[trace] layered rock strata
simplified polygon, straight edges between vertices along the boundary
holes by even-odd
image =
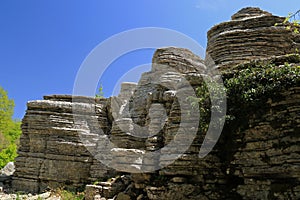
[[[209,30],[207,36],[208,40],[207,45],[207,53],[219,67],[227,67],[256,59],[267,58],[273,56],[278,56],[297,52],[300,46],[299,36],[291,30],[287,30],[286,26],[282,24],[285,19],[284,17],[275,16],[265,11],[263,11],[258,8],[253,8],[244,8],[232,16],[232,20],[227,22],[223,22],[215,26]]]
[[[84,126],[78,127],[78,124],[74,123],[74,114],[72,108],[72,104],[77,104],[81,106],[81,111],[76,115],[91,115],[97,119],[105,130],[108,125],[107,116],[103,115],[103,107],[107,100],[97,99],[92,98],[80,97],[72,100],[72,96],[60,95],[54,95],[52,96],[45,96],[43,100],[32,101],[28,102],[26,114],[22,122],[22,135],[20,141],[20,146],[18,152],[19,155],[15,162],[16,168],[13,179],[13,187],[17,190],[23,191],[38,192],[52,187],[67,186],[77,187],[89,182],[95,177],[104,177],[109,170],[102,165],[95,167],[94,165],[96,161],[82,143],[78,132],[91,131],[88,129],[84,129]],[[91,112],[93,109],[99,113]]]
[[[255,113],[249,120],[248,128],[236,134],[235,141],[238,148],[234,154],[229,166],[229,170],[239,182],[236,188],[236,192],[245,199],[296,199],[300,197],[300,148],[299,144],[300,140],[300,86],[296,87],[292,87],[282,93],[275,98],[270,99],[262,110]]]
[[[200,86],[204,84],[203,78],[209,71],[203,60],[186,49],[171,47],[157,50],[154,55],[152,70],[143,74],[138,84],[124,83],[119,96],[106,99],[102,98],[73,97],[64,95],[45,96],[43,100],[29,102],[27,111],[23,121],[22,129],[23,133],[20,141],[19,156],[16,160],[16,171],[13,178],[13,187],[17,190],[38,192],[50,187],[67,186],[78,187],[120,173],[130,174],[130,180],[126,180],[126,189],[118,184],[112,188],[108,181],[88,187],[89,192],[107,198],[112,198],[112,191],[116,198],[157,200],[162,199],[217,199],[300,199],[299,149],[300,133],[300,93],[299,80],[280,89],[265,102],[262,94],[261,106],[244,110],[232,104],[228,110],[236,110],[240,111],[233,120],[227,123],[218,142],[212,151],[205,158],[200,158],[198,154],[207,133],[198,127],[199,117],[192,112],[188,98]],[[283,19],[256,8],[246,8],[233,15],[232,21],[223,23],[211,29],[208,34],[208,52],[215,63],[221,67],[222,77],[228,80],[240,72],[240,66],[258,68],[264,63],[281,67],[288,63],[296,67],[300,65],[299,56],[289,57],[283,56],[270,59],[271,56],[288,54],[298,45],[299,37],[288,31],[283,27],[274,27],[274,23],[280,23]],[[266,59],[260,64],[234,66],[254,59]],[[164,148],[176,140],[175,148]],[[93,195],[87,194],[87,198],[93,199]],[[173,149],[184,149],[181,153]],[[102,164],[100,160],[105,162],[109,167]],[[122,188],[118,192],[114,188]],[[115,145],[110,147],[109,142]]]

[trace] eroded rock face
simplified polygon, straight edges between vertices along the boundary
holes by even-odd
[[[185,104],[186,98],[190,95],[187,91],[193,91],[203,83],[203,74],[210,72],[202,59],[187,49],[170,47],[157,50],[153,57],[153,65],[151,71],[144,73],[138,84],[126,83],[122,84],[120,96],[100,99],[59,95],[46,96],[43,100],[29,102],[27,111],[23,120],[21,141],[13,181],[14,189],[23,191],[40,192],[48,187],[69,186],[76,187],[95,182],[125,171],[136,172],[131,174],[123,186],[119,181],[116,187],[111,187],[111,182],[102,182],[95,186],[89,186],[86,198],[110,198],[115,195],[119,199],[171,199],[175,200],[194,199],[300,199],[299,149],[300,111],[300,89],[298,85],[292,85],[280,91],[261,106],[261,108],[252,110],[250,115],[241,109],[239,118],[226,125],[218,142],[212,151],[205,158],[199,158],[199,152],[206,133],[199,130],[193,123],[198,116],[194,116]],[[244,8],[232,17],[232,21],[219,24],[208,32],[208,52],[213,60],[222,68],[222,76],[229,78],[240,72],[232,65],[258,58],[280,66],[286,62],[300,65],[300,59],[287,59],[279,57],[271,62],[270,56],[281,55],[291,52],[297,43],[293,34],[281,27],[274,27],[274,23],[280,23],[283,19],[256,8]],[[196,129],[196,136],[186,150],[173,162],[175,152],[163,148],[172,142],[175,138],[182,142],[177,143],[177,148],[183,147],[190,136],[192,129]],[[110,154],[103,159],[117,168],[117,172],[101,163],[95,156],[95,149],[101,150],[98,154]],[[101,129],[104,137],[115,144],[114,148],[109,149],[99,141],[99,129]],[[179,125],[183,120],[183,114],[188,114],[188,120],[184,122],[185,129],[180,129]],[[150,152],[159,152],[150,158],[146,156]],[[184,97],[183,102],[179,100],[180,96]],[[84,144],[88,145],[89,152]]]
[[[81,109],[77,115],[91,115],[97,120],[99,120],[104,130],[107,128],[107,119],[104,107],[106,100],[97,100],[97,103],[94,98],[77,97],[76,102],[72,102],[72,97],[64,95],[55,95],[51,96],[45,96],[44,100],[40,100],[28,102],[26,114],[22,122],[22,135],[20,141],[20,146],[18,152],[19,155],[15,161],[16,169],[13,179],[13,189],[20,191],[39,192],[49,188],[53,188],[66,185],[77,187],[85,183],[89,183],[91,179],[105,177],[109,170],[95,160],[88,150],[83,145],[79,136],[79,132],[90,131],[90,127],[80,126],[74,122],[74,114],[72,108],[72,104],[78,104]],[[92,112],[96,109],[97,113]]]
[[[300,196],[300,176],[298,163],[300,158],[299,148],[300,134],[299,136],[300,89],[299,85],[295,85],[281,90],[266,101],[264,100],[259,101],[255,108],[246,111],[240,108],[232,107],[228,108],[230,111],[232,108],[238,110],[237,118],[225,126],[221,136],[217,144],[212,152],[204,158],[201,159],[191,150],[200,146],[202,141],[200,137],[195,140],[191,149],[172,164],[163,169],[159,170],[159,176],[155,178],[163,180],[165,184],[161,185],[159,183],[153,184],[145,179],[144,183],[147,183],[146,191],[149,199],[172,199],[176,200],[187,199],[298,199]],[[269,62],[281,66],[287,61],[291,63],[292,59],[288,59],[284,60],[282,56]],[[138,183],[137,187],[141,185],[141,180],[134,180]],[[295,61],[294,65],[299,65],[300,59]],[[238,71],[234,71],[231,73],[238,73]]]
[[[253,199],[251,198],[266,199],[296,199],[300,197],[300,167],[299,163],[300,155],[300,148],[299,144],[300,138],[299,132],[300,128],[299,119],[300,121],[300,87],[293,87],[283,92],[276,98],[270,99],[262,110],[266,110],[260,114],[258,113],[249,119],[249,127],[239,133],[235,140],[238,146],[240,146],[233,156],[230,165],[230,171],[240,182],[236,188],[237,192],[244,198]]]
[[[267,57],[283,55],[291,53],[295,53],[300,46],[299,34],[295,34],[290,30],[286,30],[285,26],[280,25],[286,18],[275,16],[265,11],[263,11],[258,8],[244,8],[232,16],[232,21],[221,23],[215,26],[208,31],[207,54],[212,58],[216,65],[222,68],[256,59],[267,58]],[[274,24],[280,24],[277,26]]]

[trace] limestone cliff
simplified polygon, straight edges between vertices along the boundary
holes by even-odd
[[[74,122],[72,106],[72,96],[62,95],[54,95],[52,96],[45,96],[43,100],[32,101],[27,104],[28,109],[22,123],[22,135],[20,140],[19,155],[15,163],[17,169],[14,175],[13,181],[13,185],[16,189],[34,192],[38,192],[47,188],[57,187],[61,185],[79,186],[84,183],[88,183],[95,177],[104,177],[109,170],[102,165],[94,164],[98,163],[80,141],[78,131],[86,131],[83,129],[79,129]],[[95,103],[95,99],[80,97],[73,101],[78,101],[81,107],[81,115],[88,114],[93,114],[87,108],[100,110],[94,117],[101,120],[101,124],[105,131],[108,126],[108,122],[107,117],[102,110],[107,100],[98,99]]]
[[[215,62],[215,64],[221,67],[231,66],[235,64],[238,64],[256,59],[267,58],[273,56],[278,56],[296,52],[296,49],[299,49],[300,45],[299,36],[291,31],[286,29],[282,24],[285,18],[281,17],[275,16],[265,11],[263,11],[258,8],[244,8],[232,16],[232,21],[220,23],[209,30],[207,36],[208,40],[207,47],[207,52]],[[278,23],[278,27],[274,25]]]
[[[78,187],[97,181],[102,181],[117,174],[129,174],[130,180],[124,181],[123,187],[118,186],[119,190],[107,189],[114,183],[102,183],[96,187],[98,194],[106,198],[116,195],[121,199],[196,199],[300,199],[300,193],[300,116],[300,55],[284,55],[288,53],[294,53],[294,49],[299,46],[300,37],[282,27],[274,27],[274,23],[279,23],[284,19],[256,8],[246,8],[232,16],[232,21],[219,24],[208,31],[208,46],[207,51],[213,61],[218,65],[227,91],[227,119],[222,134],[213,150],[204,159],[197,156],[206,135],[205,120],[194,125],[194,116],[185,105],[186,98],[181,103],[179,96],[189,97],[188,90],[196,91],[204,84],[203,77],[207,70],[202,59],[188,50],[174,47],[159,49],[154,53],[152,70],[144,73],[138,84],[124,83],[118,97],[102,98],[74,97],[66,95],[45,96],[43,100],[30,101],[22,125],[22,136],[12,184],[15,190],[37,192],[61,186]],[[176,144],[179,150],[189,138],[194,129],[197,137],[192,138],[190,146],[173,162],[172,152],[164,152],[164,147],[174,140],[183,141]],[[100,142],[99,138],[106,138],[115,145],[111,148]],[[100,157],[114,167],[109,168],[96,159]],[[184,114],[189,116],[182,130],[179,125],[184,119]],[[211,100],[206,100],[206,105],[211,105]],[[208,118],[211,110],[206,111]],[[132,159],[126,159],[129,153]],[[181,82],[184,78],[188,82]]]

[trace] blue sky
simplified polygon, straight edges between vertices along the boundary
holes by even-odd
[[[26,109],[26,102],[30,100],[41,99],[43,95],[52,94],[71,94],[78,69],[88,53],[101,42],[113,35],[133,28],[150,27],[160,27],[172,29],[183,33],[196,40],[204,47],[206,46],[206,32],[214,25],[221,22],[230,20],[231,16],[240,9],[247,6],[257,6],[274,14],[283,16],[300,9],[300,0],[294,0],[184,0],[112,0],[106,1],[100,0],[0,0],[0,86],[7,90],[10,98],[14,99],[16,105],[14,118],[22,119]],[[109,96],[122,75],[135,66],[150,62],[154,50],[145,50],[130,53],[115,61],[110,69],[101,80],[104,88],[104,95]]]

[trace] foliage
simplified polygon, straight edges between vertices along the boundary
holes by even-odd
[[[14,101],[8,98],[7,93],[1,86],[0,88],[0,129],[2,133],[4,133],[8,131],[10,127],[9,128],[10,123],[8,124],[6,123],[10,121],[13,114],[14,102]]]
[[[103,87],[101,83],[98,90],[98,92],[95,96],[97,97],[95,98],[103,98],[104,96]]]
[[[296,17],[297,13],[299,13],[300,10],[299,10],[295,13],[293,14],[291,13],[287,16],[283,23],[286,27],[287,30],[292,30],[294,33],[299,34],[299,30],[300,24],[299,25],[300,20],[297,20]]]
[[[225,86],[227,89],[227,94],[229,98],[233,101],[235,105],[251,104],[255,104],[255,102],[261,100],[261,97],[268,98],[281,91],[288,86],[295,85],[299,84],[300,80],[300,66],[293,64],[286,63],[283,65],[277,65],[271,63],[264,65],[258,64],[255,66],[249,67],[242,69],[236,74],[232,78],[225,80]]]
[[[196,89],[196,96],[198,97],[193,97],[191,96],[187,97],[188,100],[191,104],[192,108],[196,108],[198,105],[199,111],[199,113],[201,117],[199,119],[199,130],[202,132],[206,132],[208,128],[209,121],[208,121],[210,114],[210,106],[211,104],[209,96],[209,92],[205,82],[198,87]]]
[[[11,143],[7,148],[3,149],[0,153],[0,167],[3,168],[8,162],[13,161],[14,161],[14,160],[17,155],[17,145],[13,143]]]
[[[290,30],[297,34],[299,34],[300,32],[300,20],[298,19],[297,18],[298,15],[299,17],[300,11],[299,9],[297,12],[293,13],[289,13],[288,15],[282,23],[282,25],[284,25],[286,29],[286,30]],[[276,23],[275,26],[277,26],[280,24]]]
[[[84,198],[84,193],[82,192],[76,192],[70,191],[63,189],[58,189],[54,191],[55,194],[61,197],[62,200],[83,200]]]
[[[188,99],[193,107],[194,107],[198,106],[199,110],[200,117],[199,126],[200,131],[205,132],[208,130],[209,121],[212,126],[214,126],[218,127],[220,122],[215,120],[211,121],[209,120],[211,116],[211,112],[213,111],[217,113],[221,113],[222,111],[221,106],[223,103],[219,97],[222,97],[225,93],[223,85],[217,82],[212,79],[206,78],[204,82],[196,88],[196,98],[194,97],[188,97]]]
[[[4,133],[3,135],[0,131],[0,150],[7,148],[9,146],[10,142],[4,135]]]
[[[21,200],[20,194],[18,192],[17,195],[16,200]]]
[[[0,88],[0,140],[0,168],[2,168],[9,162],[14,161],[14,159],[17,155],[17,147],[21,133],[21,131],[20,127],[21,123],[12,119],[13,112],[14,106],[14,101],[8,98],[7,93],[1,86]]]
[[[268,99],[278,95],[287,88],[294,86],[300,85],[300,65],[290,63],[300,63],[300,55],[291,54],[283,57],[282,60],[275,60],[267,62],[268,63],[257,61],[239,65],[235,67],[228,73],[223,73],[224,85],[226,89],[228,110],[226,118],[228,123],[233,119],[240,118],[240,114],[244,115],[251,112],[262,108],[262,106]],[[209,123],[210,111],[214,108],[211,108],[210,97],[206,84],[202,84],[197,89],[197,98],[188,97],[189,98],[193,107],[199,105],[201,118],[200,119],[199,126],[200,130],[206,131]],[[210,88],[215,93],[220,91],[217,85],[211,85]],[[240,113],[240,109],[244,111],[244,113]],[[284,60],[289,62],[284,62]]]

